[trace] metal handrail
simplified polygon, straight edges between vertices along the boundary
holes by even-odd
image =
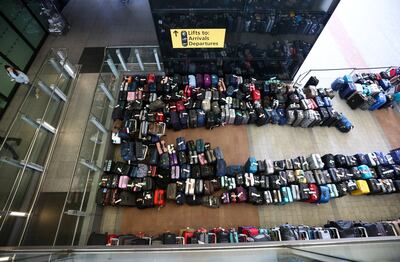
[[[307,71],[303,73],[299,74],[295,81],[293,81],[293,85],[299,84],[312,72],[318,72],[333,71],[337,71],[352,70],[351,74],[355,71],[362,70],[381,69],[386,68],[386,70],[387,70],[396,66],[380,66],[376,67],[359,67],[339,68],[335,68],[315,69],[310,69]]]
[[[17,254],[30,253],[62,253],[66,254],[81,253],[111,253],[162,252],[177,252],[188,251],[211,250],[228,250],[247,249],[279,248],[292,247],[325,246],[353,244],[380,243],[398,242],[400,238],[399,236],[386,236],[384,237],[356,238],[329,239],[325,240],[318,239],[316,240],[303,240],[281,241],[250,242],[228,243],[207,244],[201,245],[163,245],[151,246],[147,245],[137,246],[133,245],[105,246],[68,246],[46,247],[41,246],[8,247],[10,246],[0,247],[0,254],[5,253],[13,253]]]

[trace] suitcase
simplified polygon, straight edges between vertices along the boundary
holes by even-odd
[[[328,203],[330,199],[330,191],[329,187],[325,185],[323,186],[320,185],[319,188],[319,200],[316,202],[320,204],[323,203]]]
[[[348,98],[347,103],[350,107],[353,110],[358,108],[363,104],[367,102],[367,98],[364,94],[357,92],[355,92]]]
[[[154,193],[154,205],[157,206],[165,206],[166,202],[166,191],[162,189],[156,189]]]
[[[254,173],[252,174],[257,173],[258,166],[257,161],[255,157],[249,157],[245,165],[245,169],[247,171],[245,172]]]
[[[368,185],[370,193],[373,194],[378,194],[383,193],[382,183],[379,180],[375,179],[370,179],[366,181]]]
[[[206,123],[206,115],[205,111],[201,109],[197,109],[196,112],[197,110],[197,127],[205,127]]]
[[[354,83],[346,83],[343,88],[339,90],[339,94],[340,98],[344,99],[348,99],[355,91],[356,93],[356,87]]]
[[[317,185],[313,184],[309,184],[308,186],[309,190],[308,195],[308,199],[305,201],[310,203],[314,203],[318,202],[319,198],[319,190]],[[329,189],[328,190],[329,192]],[[324,195],[325,197],[325,194]]]
[[[304,111],[302,110],[295,110],[295,114],[296,120],[294,121],[292,125],[293,127],[297,127],[300,126],[300,125],[304,118]]]
[[[187,112],[185,111],[183,111],[179,113],[180,123],[182,129],[186,129],[189,128],[189,116]]]
[[[292,125],[294,122],[296,118],[295,115],[295,111],[293,110],[286,110],[286,115],[287,123],[288,125]]]
[[[264,198],[264,202],[267,204],[271,204],[273,203],[273,199],[270,191],[266,190],[268,191],[265,191],[262,193]]]
[[[255,187],[251,186],[250,186],[248,190],[248,201],[251,203],[255,205],[259,205],[263,203],[263,200],[261,192],[258,191]]]
[[[386,102],[386,95],[383,93],[379,93],[375,95],[374,94],[375,103],[370,106],[369,109],[371,111],[376,110],[383,106]]]
[[[229,117],[227,123],[228,124],[234,124],[235,120],[235,115],[236,117],[235,110],[236,109],[231,109],[233,108],[229,109]]]
[[[258,126],[262,126],[266,124],[267,123],[267,119],[265,113],[265,111],[261,108],[257,108],[255,109],[256,113],[256,125]]]
[[[197,113],[195,109],[191,109],[193,110],[189,110],[189,126],[192,128],[196,128],[197,126]]]
[[[247,190],[241,186],[238,186],[235,190],[237,197],[239,203],[244,202],[246,202],[248,197],[247,194]]]
[[[196,179],[191,178],[187,178],[189,179],[186,179],[185,188],[185,194],[188,195],[194,195],[195,191],[195,187]]]
[[[352,191],[351,190],[351,195],[360,195],[369,194],[370,192],[369,187],[367,183],[367,181],[363,180],[356,180],[357,189]]]

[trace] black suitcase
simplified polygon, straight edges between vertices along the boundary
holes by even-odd
[[[331,107],[327,107],[327,110],[329,114],[329,119],[326,123],[325,125],[330,127],[335,126],[336,126],[338,122],[339,122],[341,118],[340,114]]]
[[[140,209],[149,208],[154,206],[154,192],[152,191],[144,191],[146,192],[142,192],[141,196],[138,197],[136,203],[137,207]]]
[[[335,165],[338,167],[346,167],[346,158],[345,156],[341,154],[337,154],[337,156],[336,154],[334,158],[335,160]]]
[[[179,113],[180,123],[182,129],[187,129],[189,126],[189,116],[187,112],[185,111],[183,111]]]
[[[321,157],[321,158],[324,164],[324,168],[326,169],[331,168],[335,168],[335,162],[334,155],[332,154],[326,154]]]
[[[87,245],[94,245],[105,246],[107,243],[107,233],[104,234],[92,232],[89,237],[88,242],[87,240]]]
[[[324,126],[326,126],[328,121],[329,121],[330,117],[330,116],[326,108],[322,107],[321,106],[318,110],[321,118],[319,125]]]
[[[128,191],[122,191],[119,195],[119,197],[117,201],[115,201],[116,203],[117,204],[121,206],[128,206],[132,207],[136,206],[136,201],[137,197],[136,194]]]
[[[190,128],[197,128],[197,114],[196,110],[192,109],[193,110],[189,110],[189,124]]]
[[[367,182],[371,194],[378,194],[382,193],[381,182],[380,182],[376,179],[368,179]]]
[[[303,201],[308,200],[310,192],[309,188],[307,184],[299,184],[300,199]]]
[[[319,82],[319,81],[315,76],[311,76],[306,83],[304,87],[307,87],[311,85],[313,86],[317,86]]]
[[[171,112],[170,113],[171,121],[171,125],[174,130],[177,131],[181,130],[182,128],[180,122],[179,116],[177,112],[173,111]]]
[[[364,94],[357,92],[356,92],[350,96],[347,101],[347,103],[350,107],[352,110],[356,109],[360,106],[366,102],[367,102],[367,98]]]
[[[215,113],[213,111],[209,111],[208,113],[207,111],[206,118],[206,128],[209,129],[210,129],[215,126],[216,123],[215,118]]]
[[[266,124],[267,122],[267,120],[265,112],[262,108],[256,108],[256,125],[258,126],[262,126]]]

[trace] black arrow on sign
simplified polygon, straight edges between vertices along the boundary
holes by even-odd
[[[175,37],[177,37],[178,31],[175,30],[173,33],[175,34]]]

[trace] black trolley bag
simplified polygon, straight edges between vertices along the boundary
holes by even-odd
[[[322,126],[326,126],[328,121],[329,121],[330,117],[330,116],[327,109],[323,107],[320,107],[318,110],[321,117],[320,125]]]
[[[126,206],[135,207],[137,203],[136,202],[137,196],[135,193],[127,191],[123,191],[119,193],[118,201],[117,199],[115,202],[115,203],[121,206]]]
[[[192,109],[190,110],[189,111],[189,124],[190,128],[197,128],[197,114],[196,110]]]

